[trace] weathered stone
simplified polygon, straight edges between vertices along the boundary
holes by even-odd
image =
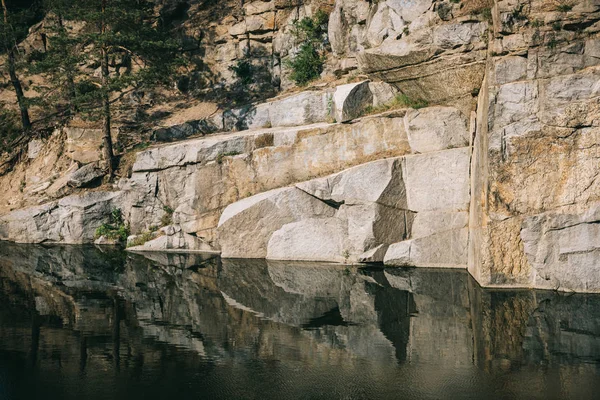
[[[101,148],[103,138],[102,129],[65,128],[63,128],[66,134],[66,143],[67,147],[66,154],[72,159],[83,164],[86,164],[98,161],[102,159]]]
[[[151,139],[158,142],[168,142],[182,140],[195,135],[203,135],[213,133],[224,129],[223,118],[223,114],[216,114],[215,116],[205,119],[194,121],[189,121],[185,123],[163,128],[156,129],[152,134]]]
[[[244,4],[244,8],[246,15],[252,15],[264,13],[273,10],[274,6],[273,2],[258,1],[254,1],[249,3]]]
[[[420,153],[424,153],[460,147],[465,147],[469,145],[469,136],[465,118],[458,110],[448,107],[430,107],[418,110],[409,110],[405,117],[406,129],[410,146],[413,152]]]
[[[281,100],[276,100],[271,103],[270,114],[271,123],[273,127],[284,126],[289,126],[306,125],[319,122],[326,121],[332,112],[330,104],[332,104],[331,95],[323,92],[309,91],[294,95]]]
[[[370,250],[369,250],[362,254],[358,258],[358,262],[363,263],[376,263],[383,262],[386,253],[389,245],[385,244],[382,244]]]
[[[77,163],[73,162],[71,166],[59,178],[54,181],[50,187],[46,190],[46,194],[52,198],[58,198],[66,196],[72,189],[68,184],[71,179],[72,175],[79,169],[79,165]]]
[[[388,248],[384,260],[384,265],[395,266],[412,266],[427,267],[450,268],[465,268],[468,260],[467,254],[468,234],[468,228],[450,230],[424,237],[408,240],[393,244]]]
[[[272,234],[286,224],[315,216],[328,217],[334,215],[335,209],[296,188],[282,188],[263,193],[240,201],[229,206],[225,209],[219,221],[218,234],[223,258],[265,258],[267,254],[267,246]]]
[[[40,206],[18,210],[0,217],[0,240],[7,240],[24,243],[36,243],[49,242],[71,244],[92,243],[95,238],[95,231],[102,224],[108,222],[113,208],[118,207],[119,192],[89,192],[82,195],[75,195]]]
[[[92,163],[84,166],[72,173],[68,181],[68,185],[78,188],[85,187],[94,184],[106,174],[103,169],[99,168],[96,163]]]
[[[333,101],[335,105],[335,118],[337,122],[346,122],[360,116],[365,109],[373,104],[373,98],[368,81],[363,81],[365,82],[354,83],[338,86],[333,95]]]
[[[383,82],[369,82],[369,88],[372,94],[373,100],[372,106],[375,107],[386,105],[392,102],[396,96],[399,91],[391,85],[387,83]]]
[[[211,252],[212,248],[200,239],[184,232],[180,228],[176,229],[172,226],[161,228],[161,230],[155,233],[150,240],[138,245],[128,247],[128,251],[140,252],[151,251],[184,251],[191,250],[196,251]],[[128,238],[128,245],[135,243],[139,235]]]
[[[99,238],[94,241],[94,244],[100,246],[115,246],[120,245],[120,243],[119,239],[110,239],[104,236],[100,236]]]
[[[590,206],[588,210],[580,214],[570,214],[548,213],[532,216],[525,219],[520,234],[524,247],[524,251],[535,272],[532,276],[531,286],[540,288],[594,292],[600,291],[600,241],[600,202]]]
[[[43,149],[44,147],[44,143],[42,140],[38,139],[33,139],[35,140],[31,140],[28,144],[28,150],[27,155],[29,159],[33,159],[37,158],[37,157]]]
[[[335,218],[320,218],[316,219],[305,219],[297,222],[286,224],[280,229],[273,233],[268,243],[267,258],[276,260],[334,261],[343,262],[346,260],[345,253],[345,241],[347,234],[347,227],[341,219]]]
[[[438,46],[443,49],[451,49],[461,45],[465,45],[482,40],[484,34],[487,30],[487,23],[459,23],[457,24],[448,24],[435,27],[433,31],[433,42],[434,46]]]
[[[418,212],[427,211],[443,210],[464,211],[468,210],[470,198],[469,193],[469,170],[470,156],[468,148],[460,148],[413,156],[407,156],[403,176],[407,188],[407,209]]]
[[[424,211],[416,214],[412,223],[411,238],[416,238],[429,236],[436,233],[451,230],[462,229],[468,227],[468,222],[469,216],[468,212],[464,211],[454,212],[456,211]]]
[[[402,179],[401,166],[401,159],[387,159],[361,165],[327,177],[296,184],[298,188],[324,201],[340,205],[351,205],[373,203],[377,203],[406,210],[405,195]]]
[[[247,106],[239,109],[230,110],[224,113],[224,129],[227,130],[239,130],[238,131],[250,129],[270,128],[272,124],[270,116],[270,111],[273,106],[269,103],[263,103],[263,104]]]

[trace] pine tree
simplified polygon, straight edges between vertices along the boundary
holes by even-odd
[[[20,79],[17,74],[17,44],[20,36],[24,36],[22,30],[26,30],[26,26],[18,13],[14,15],[10,12],[5,0],[1,0],[2,10],[3,16],[0,28],[0,42],[2,49],[7,55],[7,67],[11,83],[15,92],[20,111],[23,130],[27,131],[31,129],[31,122],[27,102]]]
[[[73,38],[59,27],[55,40],[63,40],[64,44],[56,45],[57,52],[68,51],[69,57],[64,57],[63,62],[78,64],[78,57],[83,57],[88,64],[100,66],[100,79],[92,82],[98,90],[87,90],[84,95],[77,90],[71,90],[75,104],[98,104],[103,127],[103,151],[109,174],[112,178],[116,166],[111,133],[112,105],[111,96],[127,88],[138,88],[168,83],[181,59],[179,46],[162,27],[156,15],[153,2],[145,0],[90,0],[84,1],[54,0],[47,3],[52,11],[59,17],[85,22],[85,28]],[[71,79],[76,82],[79,71],[64,65],[63,72],[57,71],[67,82]],[[124,72],[110,60],[122,59],[121,65],[126,64]],[[75,88],[91,81],[86,78],[74,84]],[[73,76],[68,76],[68,71],[73,71]]]
[[[36,52],[30,56],[29,72],[33,74],[42,74],[49,81],[51,94],[46,97],[46,102],[52,104],[68,103],[68,110],[72,116],[77,109],[77,97],[75,80],[79,64],[84,58],[79,51],[81,47],[75,34],[69,31],[65,22],[70,19],[75,0],[43,0],[43,10],[46,15],[45,31],[47,44],[44,52]]]

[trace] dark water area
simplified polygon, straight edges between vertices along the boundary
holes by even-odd
[[[332,265],[250,260],[223,260],[207,256],[165,253],[133,254],[91,247],[46,247],[0,243],[0,399],[473,399],[600,399],[600,296],[536,291],[499,291],[481,289],[464,270],[356,268]]]

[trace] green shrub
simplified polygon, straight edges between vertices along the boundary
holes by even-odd
[[[312,18],[306,17],[295,22],[292,29],[292,33],[295,37],[295,38],[301,42],[313,42],[315,41],[322,42],[327,32],[328,14],[319,9]]]
[[[164,206],[162,210],[166,213],[161,217],[161,223],[163,227],[166,226],[172,225],[173,221],[173,218],[174,210],[168,206]]]
[[[370,106],[363,111],[362,115],[367,115],[376,114],[391,110],[410,107],[411,108],[418,109],[423,108],[429,106],[429,102],[421,98],[413,99],[403,93],[399,93],[393,100],[385,104],[376,107]]]
[[[326,58],[324,54],[325,50],[324,43],[326,42],[328,15],[324,12],[320,10],[311,18],[307,17],[295,22],[292,32],[297,43],[301,43],[299,50],[292,59],[287,61],[285,65],[291,69],[290,77],[298,86],[303,86],[313,80],[318,79],[323,70]]]
[[[410,107],[411,108],[418,109],[426,107],[429,105],[428,101],[421,98],[411,98],[403,93],[399,93],[393,101],[400,106]]]
[[[143,245],[147,242],[154,239],[156,237],[154,233],[152,232],[145,232],[141,234],[136,236],[135,239],[128,243],[127,247],[134,247]]]
[[[303,44],[294,58],[290,61],[288,61],[287,66],[292,70],[290,77],[297,85],[302,86],[319,77],[323,70],[325,58],[315,47],[313,43],[308,42]]]
[[[96,239],[103,236],[110,240],[117,240],[124,243],[129,235],[130,231],[129,226],[125,224],[123,219],[121,210],[117,208],[112,210],[110,217],[110,222],[103,224],[96,229],[95,235]]]

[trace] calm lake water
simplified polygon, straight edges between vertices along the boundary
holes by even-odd
[[[358,268],[331,265],[247,260],[223,260],[195,255],[152,253],[144,256],[90,247],[45,247],[0,243],[0,399],[457,399],[591,399],[600,397],[600,295],[566,295],[547,291],[493,291],[481,289],[466,272],[457,270]]]

